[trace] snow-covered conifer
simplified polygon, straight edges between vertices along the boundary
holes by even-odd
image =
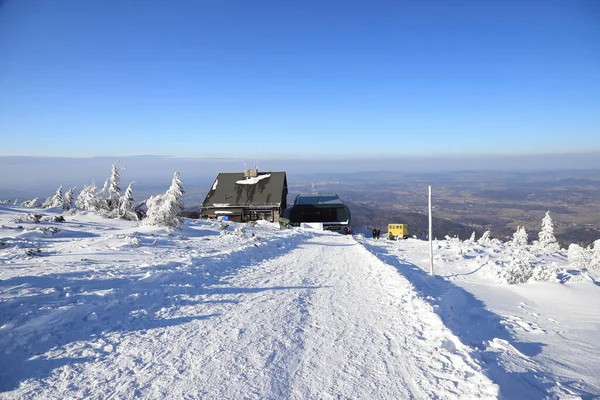
[[[542,221],[542,227],[539,233],[539,238],[537,244],[538,250],[548,254],[557,252],[561,249],[558,244],[554,235],[554,225],[552,220],[548,211]]]
[[[175,228],[182,222],[180,215],[183,210],[183,198],[184,190],[178,172],[175,172],[173,178],[171,186],[163,195],[153,196],[146,202],[148,209],[146,216],[146,223],[150,225],[162,225]]]
[[[74,197],[74,193],[76,189],[76,187],[71,187],[65,194],[63,200],[62,208],[65,210],[70,210],[72,206]]]
[[[94,183],[90,185],[84,185],[84,186],[76,200],[76,207],[83,210],[90,211],[99,211],[104,210],[105,206],[105,200],[100,197],[98,189]]]
[[[128,186],[123,196],[121,197],[118,212],[119,217],[123,219],[132,220],[138,220],[137,214],[134,210],[135,201],[133,197],[133,192],[132,185],[133,187],[133,182],[128,185]]]
[[[39,202],[39,198],[37,196],[36,198],[29,200],[25,201],[22,203],[21,204],[22,207],[29,208],[39,208],[43,205]]]
[[[120,205],[121,190],[119,186],[120,182],[120,170],[125,169],[118,166],[118,161],[112,165],[112,170],[111,175],[108,180],[107,195],[108,195],[107,202],[108,211],[112,211],[118,209]]]
[[[42,207],[45,208],[57,207],[61,207],[62,209],[64,198],[63,200],[62,186],[61,184],[53,196],[48,198],[44,203]]]
[[[515,246],[520,247],[525,247],[528,243],[528,235],[524,227],[518,226],[518,227],[514,234],[513,233],[513,238],[512,242]]]
[[[590,258],[589,269],[598,270],[600,269],[600,239],[594,242],[592,246],[590,246]]]
[[[590,259],[589,258],[589,251],[577,244],[573,243],[569,245],[567,256],[568,254],[568,259],[569,265],[573,268],[580,269],[587,268],[589,264]]]
[[[504,278],[508,284],[514,284],[525,283],[531,278],[533,274],[533,270],[530,259],[530,255],[526,252],[522,250],[519,250],[514,257],[507,266],[503,274]]]
[[[490,231],[488,230],[486,231],[485,231],[478,241],[479,244],[489,244],[490,242]]]
[[[473,243],[477,240],[475,240],[476,235],[475,231],[473,231],[471,236],[469,240],[469,241]]]

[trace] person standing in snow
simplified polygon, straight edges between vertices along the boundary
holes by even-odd
[[[373,228],[372,233],[373,239],[376,239],[377,233],[377,229],[375,228]]]
[[[376,234],[376,238],[379,239],[380,237],[380,230],[378,227]]]

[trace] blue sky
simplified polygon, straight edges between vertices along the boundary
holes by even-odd
[[[330,1],[324,0],[150,1],[0,0],[0,155],[26,155],[80,157],[153,154],[179,157],[308,158],[384,157],[548,153],[600,151],[600,2],[593,0],[493,1]]]

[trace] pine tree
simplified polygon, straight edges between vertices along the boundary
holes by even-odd
[[[120,205],[120,192],[121,190],[119,186],[120,182],[120,170],[125,169],[118,166],[118,161],[112,165],[112,170],[111,175],[108,182],[108,186],[107,190],[108,194],[107,203],[108,211],[112,211],[118,209]]]
[[[89,185],[85,185],[78,196],[75,204],[77,208],[88,211],[99,211],[102,207],[103,200],[98,197],[98,187],[94,184]]]
[[[490,242],[490,232],[488,229],[487,232],[486,230],[478,241],[479,244],[489,244]]]
[[[475,231],[473,231],[471,236],[469,240],[470,242],[474,243],[475,241],[476,234]]]
[[[568,259],[569,265],[573,268],[580,269],[587,268],[590,263],[590,256],[589,258],[590,253],[584,248],[577,244],[573,243],[569,245],[567,256],[568,254]]]
[[[150,225],[162,225],[174,228],[178,227],[182,221],[180,215],[184,208],[183,199],[184,190],[178,172],[175,172],[173,178],[171,186],[164,194],[152,197],[146,201],[148,209],[146,217],[146,223]]]
[[[64,199],[63,201],[62,184],[57,190],[54,195],[46,200],[42,206],[43,208],[60,207],[62,208]]]
[[[137,214],[134,210],[135,201],[133,197],[133,191],[132,187],[134,182],[131,182],[128,186],[123,196],[121,197],[118,212],[119,217],[123,219],[132,220],[138,220]]]
[[[550,254],[550,253],[554,253],[560,250],[559,246],[554,235],[554,227],[553,222],[548,211],[542,221],[542,227],[539,233],[538,248],[542,252]]]
[[[39,199],[37,196],[36,198],[29,200],[25,201],[22,203],[21,204],[22,207],[29,208],[38,208],[42,206],[42,205],[43,204],[39,203]]]
[[[594,242],[592,246],[590,246],[590,258],[589,269],[598,270],[600,269],[600,239]]]
[[[528,243],[528,235],[524,227],[518,226],[518,227],[514,234],[513,235],[513,239],[512,241],[515,246],[521,247],[525,247]]]
[[[76,187],[74,187],[70,189],[65,193],[63,200],[62,208],[65,210],[69,210],[72,206],[73,202],[74,194]]]

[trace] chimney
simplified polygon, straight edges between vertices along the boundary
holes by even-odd
[[[254,169],[245,169],[244,172],[244,176],[246,179],[259,176],[258,175],[258,169],[256,168],[252,168]]]

